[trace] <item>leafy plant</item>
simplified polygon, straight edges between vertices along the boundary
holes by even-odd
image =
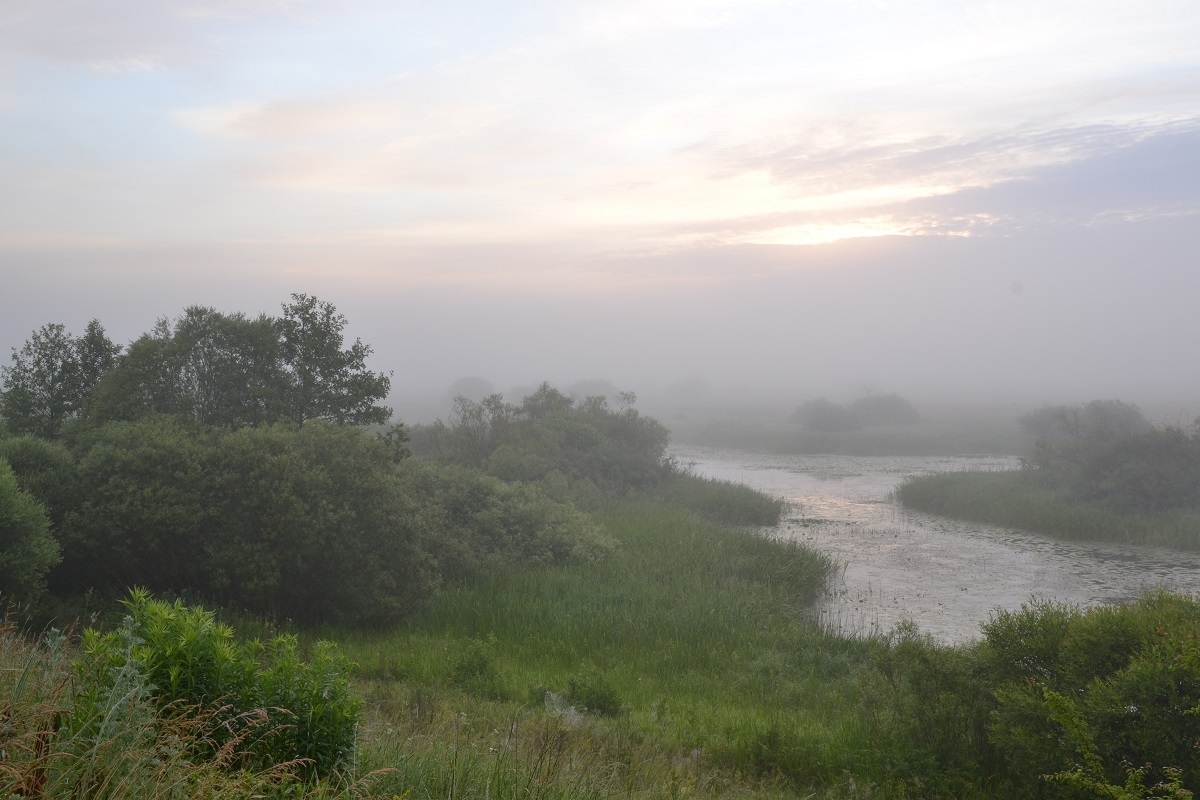
[[[350,764],[362,703],[351,694],[347,674],[349,665],[330,643],[319,643],[307,663],[300,659],[296,637],[282,634],[268,642],[237,643],[230,627],[218,623],[210,610],[154,600],[146,590],[134,590],[124,604],[129,612],[120,629],[103,634],[91,629],[84,632],[80,675],[89,691],[78,715],[83,726],[107,724],[92,709],[105,708],[116,690],[130,682],[137,689],[119,689],[131,697],[152,697],[157,715],[169,719],[179,717],[204,719],[213,751],[203,754],[210,757],[227,746],[237,755],[237,764],[262,768],[297,763],[308,777],[324,777]]]

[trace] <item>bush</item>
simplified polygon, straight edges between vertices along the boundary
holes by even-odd
[[[564,698],[579,711],[604,716],[615,716],[621,713],[623,706],[619,693],[610,681],[591,662],[585,662],[579,672],[569,678]]]
[[[303,773],[311,778],[324,777],[349,765],[354,750],[356,729],[361,715],[361,702],[350,694],[347,672],[349,665],[329,642],[318,644],[308,664],[300,660],[295,636],[282,635],[268,642],[237,643],[230,627],[217,623],[211,611],[153,600],[146,591],[135,590],[125,604],[129,612],[120,629],[104,634],[89,628],[84,634],[80,676],[92,695],[76,709],[76,727],[104,723],[91,712],[108,705],[101,700],[135,673],[145,677],[137,691],[154,698],[155,711],[160,717],[199,716],[208,727],[214,752],[200,754],[206,758],[227,745],[239,754],[237,765],[263,769],[303,759]]]
[[[898,425],[912,425],[921,422],[921,416],[909,401],[895,394],[869,395],[852,402],[847,409],[862,425],[869,426]]]
[[[59,546],[50,533],[50,522],[43,506],[18,487],[17,479],[7,461],[0,457],[0,587],[7,596],[26,601],[36,599],[44,592],[47,571],[59,560]]]
[[[1192,791],[1200,785],[1200,721],[1195,710],[1200,707],[1200,599],[1158,592],[1126,605],[1085,610],[1054,603],[1034,603],[1016,612],[1000,612],[984,626],[987,667],[993,678],[996,707],[989,728],[989,736],[1005,761],[1008,778],[1014,789],[1025,796],[1054,796],[1055,790],[1045,782],[1044,775],[1073,773],[1084,749],[1093,755],[1091,763],[1102,771],[1104,780],[1118,786],[1131,778],[1126,766],[1145,767],[1141,777],[1168,784],[1176,773]]]
[[[556,476],[566,480],[569,492],[580,485],[586,495],[593,487],[606,496],[622,495],[630,491],[657,488],[664,477],[664,459],[670,435],[666,428],[651,418],[640,415],[632,406],[634,395],[622,395],[623,409],[612,410],[604,397],[589,397],[579,402],[544,384],[517,405],[505,403],[501,395],[491,395],[478,403],[459,397],[449,424],[441,422],[414,432],[415,452],[449,464],[482,469],[505,480],[546,481]]]
[[[805,403],[797,409],[791,418],[791,422],[801,424],[806,430],[826,432],[837,432],[857,430],[862,427],[862,422],[849,410],[822,397]]]
[[[400,479],[422,513],[428,529],[434,533],[424,544],[435,560],[439,574],[448,581],[480,577],[500,568],[518,565],[539,566],[590,563],[608,556],[617,546],[590,517],[569,504],[554,501],[536,486],[508,483],[470,469],[448,465],[405,463],[398,468]]]
[[[129,586],[215,598],[248,611],[280,619],[380,625],[400,619],[431,594],[436,584],[433,561],[421,546],[423,520],[396,475],[396,447],[357,429],[316,422],[297,429],[284,425],[234,431],[207,429],[172,417],[149,417],[135,422],[110,424],[94,431],[78,463],[84,502],[66,517],[63,535],[69,560],[63,568],[76,592],[94,586],[122,591]]]

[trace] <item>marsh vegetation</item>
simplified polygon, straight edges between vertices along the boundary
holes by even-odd
[[[1057,537],[1139,543],[1200,550],[1200,425],[1152,425],[1135,406],[1117,401],[1094,401],[1084,405],[1047,407],[1024,417],[1021,424],[1037,441],[1019,471],[948,473],[914,478],[898,486],[897,496],[905,505],[925,511],[1037,532]]]
[[[343,320],[330,305],[297,295],[278,320],[191,309],[125,349],[96,347],[103,329],[89,328],[90,344],[48,327],[16,353],[2,399],[8,435],[0,443],[0,527],[4,592],[21,601],[0,631],[0,790],[19,797],[496,797],[993,797],[1180,796],[1199,782],[1200,610],[1193,598],[1159,592],[1116,608],[1084,609],[1044,602],[993,616],[974,643],[948,647],[905,625],[874,637],[850,637],[820,621],[813,608],[839,565],[809,547],[746,529],[778,522],[785,503],[748,487],[704,477],[668,457],[668,429],[638,410],[632,394],[575,398],[544,384],[518,400],[460,398],[448,420],[413,429],[382,423],[380,400],[387,376],[365,370],[366,345],[342,342]],[[70,406],[48,404],[61,376],[73,376]]]

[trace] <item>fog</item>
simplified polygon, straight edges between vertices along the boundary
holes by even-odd
[[[1196,8],[1176,0],[1118,0],[1080,12],[1073,4],[901,5],[708,3],[690,13],[675,4],[537,4],[464,26],[464,14],[373,3],[129,3],[111,15],[65,1],[11,15],[0,40],[0,357],[49,321],[78,332],[95,317],[123,344],[194,304],[229,312],[276,313],[294,291],[334,303],[373,351],[372,368],[394,373],[391,403],[406,421],[446,413],[448,386],[474,376],[498,389],[605,379],[667,413],[682,402],[789,406],[822,395],[843,403],[868,391],[901,393],[916,402],[1017,408],[1114,396],[1177,416],[1200,413],[1197,240],[1200,233],[1200,95]]]
[[[584,379],[604,379],[657,403],[794,403],[821,395],[847,401],[868,391],[898,392],[924,403],[975,403],[1023,406],[1115,396],[1150,407],[1195,410],[1200,391],[1194,348],[1200,339],[1200,271],[1194,267],[1195,217],[1180,217],[979,237],[881,237],[815,246],[733,246],[655,256],[615,257],[570,265],[584,289],[547,277],[543,284],[362,282],[331,274],[290,274],[244,266],[213,269],[208,264],[237,263],[236,255],[196,256],[193,264],[170,252],[147,254],[119,250],[88,258],[84,268],[79,257],[28,256],[7,273],[1,334],[7,346],[18,346],[44,322],[61,322],[78,333],[93,316],[101,320],[114,340],[127,343],[149,329],[158,316],[177,316],[187,305],[210,305],[224,311],[277,313],[291,291],[312,293],[335,304],[349,320],[348,334],[373,345],[372,369],[394,372],[392,402],[400,416],[419,421],[444,408],[445,392],[457,378],[481,376],[500,392],[549,380],[563,387]],[[121,279],[122,258],[133,268],[156,258],[171,267]]]

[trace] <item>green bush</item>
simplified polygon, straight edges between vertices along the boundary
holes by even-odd
[[[31,496],[19,488],[17,479],[7,461],[0,457],[0,590],[7,596],[26,601],[36,599],[45,589],[46,574],[59,559],[59,546],[50,533],[50,522],[43,506]]]
[[[632,404],[636,399],[632,394],[622,395],[623,409],[610,409],[604,397],[588,397],[579,403],[544,383],[518,405],[506,403],[501,395],[492,395],[478,402],[458,397],[449,424],[440,421],[414,432],[414,452],[446,463],[481,469],[505,480],[542,481],[558,475],[572,488],[582,484],[586,495],[595,489],[605,496],[617,496],[633,490],[655,489],[665,476],[664,460],[670,432],[656,420],[639,414]]]
[[[1073,773],[1084,749],[1094,754],[1093,765],[1101,768],[1105,781],[1118,786],[1131,778],[1126,766],[1138,767],[1153,782],[1170,783],[1173,769],[1188,789],[1200,787],[1200,716],[1200,599],[1158,592],[1126,605],[1086,610],[1054,603],[1034,603],[1014,612],[1000,612],[984,626],[986,666],[993,677],[995,708],[989,728],[990,738],[1004,760],[1008,779],[1015,791],[1028,796],[1058,796],[1059,784],[1047,785],[1044,775]]]
[[[422,513],[429,530],[437,532],[424,543],[437,562],[439,574],[448,581],[481,577],[499,568],[520,565],[555,565],[589,563],[605,557],[615,549],[615,542],[605,535],[592,519],[569,504],[552,500],[537,486],[508,483],[471,469],[449,465],[407,462],[398,468],[400,479]]]
[[[615,716],[621,713],[623,705],[619,692],[607,677],[593,663],[585,662],[580,670],[568,679],[565,695],[565,699],[579,711],[604,716]]]
[[[424,522],[396,475],[396,447],[357,429],[315,422],[298,429],[285,425],[229,431],[203,428],[175,417],[148,417],[135,422],[113,423],[93,431],[78,462],[83,501],[65,520],[63,534],[67,557],[64,582],[79,593],[91,586],[121,591],[130,586],[211,598],[272,618],[357,624],[382,624],[399,620],[429,596],[437,583],[432,560],[422,548]]]
[[[106,724],[94,712],[110,705],[104,698],[138,675],[136,693],[152,698],[159,717],[198,716],[206,721],[215,750],[228,746],[239,754],[238,766],[263,768],[303,759],[303,773],[311,778],[329,775],[348,766],[354,752],[356,728],[361,717],[361,702],[351,694],[347,674],[349,665],[330,643],[319,643],[307,663],[299,659],[297,638],[285,634],[266,642],[237,643],[230,627],[217,623],[212,612],[177,601],[171,604],[152,599],[148,592],[136,589],[125,603],[129,613],[120,629],[102,634],[93,629],[85,630],[79,672],[87,691],[75,714],[77,727]]]

